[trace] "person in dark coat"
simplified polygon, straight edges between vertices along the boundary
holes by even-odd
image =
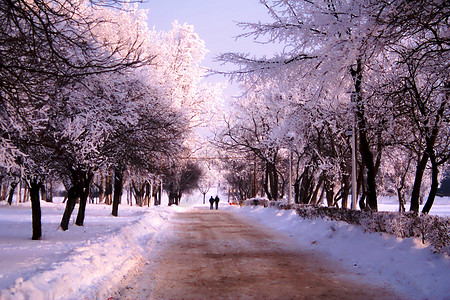
[[[214,203],[215,200],[212,195],[209,200],[210,204],[210,208],[212,211]]]
[[[215,200],[214,198],[215,206],[216,211],[218,208],[218,204],[220,200],[218,196],[216,194]]]

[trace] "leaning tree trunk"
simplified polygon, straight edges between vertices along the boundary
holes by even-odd
[[[398,189],[397,187],[397,192],[399,204],[399,212],[405,212],[404,200],[403,193],[403,187],[399,187]]]
[[[69,220],[70,222],[70,217],[74,209],[76,202],[76,201],[79,197],[78,193],[79,189],[77,187],[73,186],[68,189],[67,196],[67,198],[65,210],[60,224],[61,229],[64,231],[68,230]]]
[[[411,197],[410,211],[418,213],[419,211],[419,202],[421,185],[422,185],[423,174],[425,170],[429,157],[429,155],[426,151],[422,156],[422,157],[418,164],[416,169],[416,173],[412,192]]]
[[[114,173],[114,194],[112,208],[112,215],[117,217],[118,215],[118,209],[122,195],[123,191],[123,173],[122,168],[115,168]]]
[[[318,198],[317,200],[319,190],[321,189],[324,180],[324,176],[320,176],[319,179],[319,180],[315,188],[310,201],[309,203],[315,205],[318,203]]]
[[[32,213],[32,240],[37,240],[41,239],[42,235],[41,216],[41,211],[39,195],[39,191],[41,187],[42,184],[35,179],[33,179],[30,183],[30,194]]]
[[[423,173],[425,169],[429,158],[432,158],[429,156],[434,156],[434,149],[435,145],[440,129],[440,124],[444,114],[446,106],[447,101],[442,101],[442,102],[435,116],[434,123],[431,127],[431,132],[428,128],[430,127],[425,126],[425,130],[426,148],[417,168],[416,175],[413,190],[411,197],[411,202],[410,211],[418,213],[419,209],[420,188],[422,181]],[[429,125],[427,122],[425,125]]]
[[[432,166],[432,180],[428,198],[422,210],[422,213],[427,214],[428,214],[434,202],[439,184],[438,177],[438,165],[434,154],[432,154],[431,156],[430,154],[430,159]]]
[[[75,224],[78,226],[82,226],[84,225],[85,213],[86,206],[90,191],[90,186],[93,176],[93,174],[89,172],[83,172],[82,185],[82,189],[80,192],[80,199],[79,208]]]

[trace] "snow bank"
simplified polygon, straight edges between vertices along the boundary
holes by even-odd
[[[143,254],[156,232],[163,229],[172,215],[179,208],[158,207],[150,209],[140,208],[140,212],[136,210],[128,212],[127,220],[133,220],[129,222],[108,216],[108,220],[117,220],[118,225],[105,223],[104,219],[95,218],[87,219],[84,231],[89,231],[91,225],[94,229],[93,233],[87,235],[86,240],[78,244],[67,253],[62,260],[58,260],[56,257],[47,264],[29,272],[24,276],[17,278],[11,286],[0,291],[0,299],[95,299],[107,298],[108,294],[124,275],[137,265],[142,259]],[[100,228],[104,229],[104,234],[97,234],[94,227],[97,220],[100,224]],[[56,235],[70,238],[73,227],[67,232],[60,232]],[[31,245],[28,249],[21,249],[23,255],[34,253]],[[94,209],[93,205],[88,209]],[[46,253],[50,256],[54,253]]]
[[[450,299],[450,266],[449,257],[442,254],[434,254],[430,248],[423,245],[420,240],[416,238],[400,239],[384,233],[365,233],[360,227],[342,222],[319,219],[301,219],[294,210],[279,210],[275,208],[251,207],[247,206],[242,208],[232,207],[227,208],[252,219],[256,222],[288,234],[292,239],[292,243],[296,243],[303,248],[323,253],[326,257],[338,261],[355,275],[364,276],[370,281],[380,284],[388,284],[399,293],[405,295],[405,299]]]

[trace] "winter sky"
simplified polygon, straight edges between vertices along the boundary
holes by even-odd
[[[258,0],[148,0],[139,7],[149,9],[148,18],[148,23],[150,27],[154,26],[157,31],[167,31],[171,29],[172,23],[176,20],[181,24],[186,23],[190,25],[194,25],[194,29],[200,37],[204,41],[209,52],[206,56],[203,65],[212,69],[223,69],[219,62],[214,62],[214,58],[221,53],[230,52],[250,53],[260,57],[264,55],[270,56],[276,51],[274,46],[255,43],[252,38],[241,38],[236,41],[235,37],[245,32],[241,28],[237,26],[237,22],[270,22],[270,18],[265,7],[260,4]],[[216,80],[223,80],[223,78],[216,78]]]

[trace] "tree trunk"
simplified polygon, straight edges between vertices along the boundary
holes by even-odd
[[[181,200],[182,194],[179,192],[176,193],[175,204],[178,206],[179,205]]]
[[[171,206],[171,205],[176,203],[176,193],[172,191],[170,191],[169,194],[169,200],[168,205]]]
[[[362,95],[362,62],[358,58],[357,63],[356,70],[352,68],[351,71],[354,82],[356,100],[356,115],[358,124],[359,142],[359,148],[362,159],[367,169],[367,205],[371,210],[376,211],[378,210],[377,203],[376,180],[376,168],[374,164],[374,158],[369,146],[369,144],[366,133],[367,127],[365,116],[365,110]]]
[[[30,193],[32,213],[32,240],[40,240],[42,236],[41,217],[41,211],[39,195],[39,191],[41,187],[42,184],[35,179],[33,179],[30,183]]]
[[[12,205],[13,195],[14,197],[15,190],[18,184],[18,182],[11,182],[11,185],[8,197],[8,201],[7,201],[10,206]]]
[[[23,202],[22,201],[22,180],[20,180],[18,184],[18,188],[16,197],[16,201],[19,203]]]
[[[162,185],[162,181],[161,181],[159,186],[156,192],[157,192],[157,194],[155,198],[155,206],[161,205],[162,199],[162,192],[163,188]]]
[[[112,215],[117,217],[118,215],[118,209],[122,195],[123,191],[123,173],[122,168],[115,168],[114,173],[114,193],[112,209]]]
[[[348,199],[350,188],[350,183],[349,176],[345,175],[343,175],[343,179],[342,196],[342,208],[347,208],[348,204]]]
[[[43,201],[47,201],[47,193],[45,183],[43,183],[40,185],[41,199]],[[30,193],[30,198],[31,196],[31,191]]]
[[[318,195],[318,193],[322,185],[324,178],[323,176],[320,176],[316,187],[312,195],[310,203],[314,205],[316,205],[318,201],[317,197]]]
[[[278,175],[276,168],[275,163],[270,163],[271,167],[270,165],[271,173],[270,171],[271,177],[270,175],[271,180],[270,180],[272,195],[274,200],[277,201],[278,199],[278,184],[279,180]]]
[[[67,192],[67,198],[65,210],[60,225],[62,230],[66,231],[68,228],[69,222],[77,200],[80,198],[83,190],[84,185],[85,171],[79,170],[72,170],[71,179],[71,184],[73,184],[69,188]]]
[[[266,164],[265,173],[265,177],[263,183],[263,185],[264,191],[270,201],[271,199],[272,201],[273,197],[270,189],[269,180],[269,171],[270,173],[269,167],[267,162]]]
[[[413,190],[411,197],[411,204],[410,211],[418,213],[419,209],[420,189],[422,181],[423,174],[430,156],[432,156],[435,161],[434,153],[434,149],[435,145],[440,129],[439,125],[443,116],[445,109],[447,101],[442,101],[440,106],[435,116],[434,125],[432,126],[430,131],[428,126],[425,126],[425,132],[426,148],[417,168],[415,180]],[[425,125],[429,125],[427,122]],[[434,202],[434,196],[432,200]]]
[[[137,183],[133,178],[132,182],[134,193],[134,195],[136,199],[136,205],[141,206],[142,208],[143,204],[144,190],[144,185],[139,183],[139,182]]]
[[[24,203],[28,202],[29,198],[29,190],[27,185],[25,183],[24,187],[24,191],[22,201]]]
[[[402,189],[403,191],[403,186],[398,188],[397,187],[397,192],[399,204],[399,212],[405,212],[404,199]]]
[[[429,153],[425,152],[420,160],[416,169],[416,173],[414,183],[413,190],[411,196],[411,198],[410,211],[418,213],[419,211],[419,207],[420,191],[422,183],[423,175],[424,172],[429,158]]]
[[[430,159],[432,166],[432,178],[431,187],[429,193],[428,198],[422,210],[422,213],[427,214],[429,213],[432,206],[434,202],[437,191],[439,185],[438,176],[438,165],[435,157],[433,153],[430,157]]]
[[[99,203],[103,203],[104,201],[104,195],[105,197],[104,192],[105,191],[104,184],[104,176],[102,171],[100,174],[100,184],[98,185],[99,193]]]
[[[80,197],[79,208],[75,224],[78,226],[84,226],[85,212],[88,196],[89,198],[90,189],[90,185],[93,177],[93,173],[87,172],[83,172],[82,185],[82,189],[80,192]]]
[[[145,193],[144,200],[144,204],[145,206],[149,206],[150,196],[150,183],[147,181],[145,181],[144,186],[144,195]]]
[[[67,198],[65,210],[62,218],[60,226],[63,231],[64,231],[68,230],[69,220],[70,222],[70,217],[74,209],[76,202],[76,201],[79,197],[78,192],[78,188],[75,186],[71,186],[67,192]]]
[[[6,182],[3,182],[2,185],[1,200],[2,201],[6,200],[7,190],[7,186]]]
[[[333,206],[334,194],[334,185],[330,183],[325,182],[324,186],[327,200],[327,204],[329,207]]]
[[[296,179],[294,183],[294,203],[299,204],[300,202],[300,179]]]
[[[300,196],[299,203],[304,204],[308,204],[310,201],[312,189],[312,174],[310,174],[310,168],[306,167],[301,177],[302,178],[300,188]]]
[[[105,192],[105,202],[107,205],[111,205],[112,203],[112,196],[113,190],[112,175],[108,173],[107,173],[106,177]]]
[[[49,202],[53,202],[53,181],[50,181],[49,186],[49,192],[50,190],[49,195]]]

